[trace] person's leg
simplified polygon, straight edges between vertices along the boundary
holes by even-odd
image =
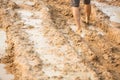
[[[77,31],[81,29],[80,24],[80,12],[79,7],[72,7],[73,16],[77,27]]]
[[[89,22],[91,11],[91,7],[90,0],[84,0],[85,6],[85,13],[86,19],[86,23],[90,23]]]
[[[80,22],[80,13],[79,4],[80,0],[71,0],[71,3],[73,15],[77,28],[77,32],[80,32],[81,31]]]

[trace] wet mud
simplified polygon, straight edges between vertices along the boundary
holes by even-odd
[[[1,0],[0,7],[0,28],[6,32],[7,40],[6,38],[7,47],[6,51],[6,55],[0,58],[0,63],[6,64],[6,70],[10,73],[14,75],[14,80],[119,80],[120,78],[120,31],[119,24],[117,21],[117,26],[113,24],[111,25],[112,21],[110,20],[110,16],[104,13],[99,7],[95,5],[96,3],[92,1],[92,13],[90,21],[91,25],[85,25],[81,19],[82,33],[79,35],[74,32],[75,25],[71,11],[71,8],[68,0],[56,0],[58,1],[50,0],[42,0],[44,1],[36,0],[8,0],[10,1],[5,0]],[[119,6],[119,3],[113,2],[116,0],[106,1],[100,0],[98,1],[108,5],[115,6]],[[84,18],[84,10],[82,9],[84,5],[81,3],[81,17]]]

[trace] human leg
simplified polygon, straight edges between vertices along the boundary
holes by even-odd
[[[86,23],[90,23],[89,22],[91,11],[91,7],[90,0],[84,0],[85,6],[85,13],[86,19]]]
[[[80,13],[79,4],[80,0],[71,0],[71,3],[73,15],[77,28],[77,32],[80,32],[81,31],[80,22]]]

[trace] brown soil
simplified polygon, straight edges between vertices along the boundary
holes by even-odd
[[[7,55],[4,57],[0,59],[0,62],[6,64],[7,66],[6,68],[10,73],[15,75],[15,79],[13,80],[83,80],[78,74],[74,79],[71,75],[71,74],[75,74],[81,72],[81,71],[86,72],[91,74],[93,78],[89,77],[84,80],[120,80],[120,29],[115,27],[110,27],[109,23],[110,23],[109,19],[110,18],[100,11],[97,7],[93,5],[92,8],[93,10],[91,18],[91,23],[94,28],[97,28],[104,33],[104,35],[100,34],[99,35],[97,30],[92,30],[88,27],[92,27],[85,25],[81,20],[81,24],[86,33],[85,37],[82,38],[81,36],[76,34],[72,31],[70,27],[74,22],[70,7],[69,2],[68,0],[42,0],[44,1],[30,0],[35,2],[36,3],[32,6],[26,5],[19,5],[13,2],[12,0],[8,1],[4,0],[0,0],[0,28],[6,30],[7,36],[7,40],[8,48],[6,51]],[[24,31],[23,31],[25,23],[21,22],[16,22],[21,20],[20,15],[16,12],[17,8],[19,11],[20,9],[33,10],[39,11],[43,13],[44,14],[42,18],[43,20],[43,26],[45,27],[43,32],[45,37],[48,39],[51,46],[55,46],[56,48],[60,48],[61,46],[66,45],[68,49],[63,53],[59,53],[59,50],[56,49],[56,54],[54,55],[58,55],[64,57],[64,62],[63,62],[59,64],[64,64],[64,68],[60,70],[62,74],[61,76],[56,76],[50,77],[46,75],[45,74],[42,70],[44,66],[51,66],[51,64],[45,64],[43,60],[38,55],[33,46],[34,43],[29,40],[29,35]],[[120,5],[118,0],[112,0],[108,2],[109,1],[98,0],[101,2],[111,5],[119,6]],[[83,16],[84,11],[82,9],[81,12],[81,17],[84,18],[84,14]],[[43,7],[47,7],[49,9],[48,11],[43,9]],[[28,63],[32,61],[36,63],[33,65]],[[69,75],[71,79],[65,77]],[[30,29],[34,29],[32,25]],[[57,69],[55,64],[56,71],[59,70]],[[81,4],[81,7],[83,7],[83,4]],[[84,65],[84,67],[81,66]],[[98,16],[95,15],[97,14]]]
[[[120,2],[117,0],[98,0],[98,1],[107,3],[107,4],[116,6],[120,6]]]

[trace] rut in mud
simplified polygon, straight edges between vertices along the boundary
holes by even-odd
[[[78,35],[74,33],[75,26],[68,0],[64,1],[65,0],[56,0],[58,1],[50,0],[45,0],[41,1],[37,0],[20,0],[22,1],[16,0],[12,0],[8,1],[4,0],[1,0],[0,15],[0,28],[6,31],[7,38],[6,42],[7,42],[8,47],[6,51],[6,55],[0,58],[0,62],[6,64],[6,68],[9,72],[15,76],[14,80],[119,80],[120,78],[120,31],[119,26],[115,26],[110,24],[111,23],[110,18],[97,7],[95,1],[92,5],[92,9],[91,24],[93,25],[87,26],[81,20],[81,24],[83,28],[82,34]],[[114,3],[110,0],[108,4],[105,1],[99,0],[100,2],[111,5],[119,6],[119,3]],[[84,18],[83,12],[84,13],[83,9],[81,9],[81,17]],[[80,5],[83,7],[83,4]]]

